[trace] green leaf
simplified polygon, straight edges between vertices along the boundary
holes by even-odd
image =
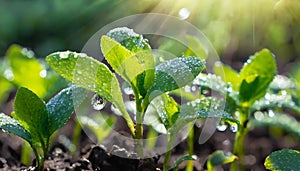
[[[7,56],[10,63],[11,70],[13,75],[11,79],[12,79],[13,83],[14,83],[19,86],[26,87],[34,92],[40,97],[44,97],[44,96],[47,92],[46,82],[45,78],[42,77],[41,74],[45,69],[43,65],[41,65],[35,57],[33,52],[25,48],[23,48],[17,45],[13,45],[8,49],[7,54]]]
[[[173,125],[176,121],[177,118],[180,111],[179,106],[175,100],[170,96],[166,94],[163,94],[155,98],[151,101],[152,106],[156,109],[158,115],[161,121],[164,125],[166,129],[168,129],[173,126]]]
[[[238,92],[234,90],[233,91],[232,85],[224,82],[221,78],[222,77],[213,74],[207,73],[209,74],[203,74],[201,73],[194,79],[193,84],[196,85],[206,88],[208,88],[216,92],[220,93],[225,96],[234,100],[236,104],[239,104],[238,96]]]
[[[204,69],[205,69],[205,63],[199,59],[195,57],[180,57],[165,62],[165,63],[161,64],[156,67],[155,74],[155,78],[154,82],[152,86],[148,92],[148,94],[151,98],[152,99],[157,96],[165,92],[166,92],[177,89],[186,85],[192,82],[199,73]],[[150,93],[155,92],[152,94]]]
[[[2,104],[3,100],[5,100],[8,96],[10,91],[12,90],[13,86],[10,82],[0,75],[0,107]]]
[[[2,129],[8,132],[16,135],[22,138],[28,142],[28,143],[32,144],[32,139],[29,133],[22,127],[18,121],[2,113],[0,113],[0,129]]]
[[[142,95],[146,93],[144,92],[149,89],[153,82],[154,76],[154,60],[151,51],[148,50],[140,51],[134,53],[130,51],[123,46],[118,42],[113,39],[106,36],[102,36],[101,41],[101,46],[102,52],[106,59],[115,71],[125,80],[129,83],[132,83],[138,87]]]
[[[172,168],[168,170],[174,170],[178,169],[178,167],[182,162],[190,160],[194,161],[197,160],[197,156],[195,155],[186,155],[182,157],[181,157],[175,161],[175,162]]]
[[[79,105],[85,98],[87,94],[86,90],[82,88],[74,86],[64,89],[52,98],[50,100],[46,105],[47,109],[49,113],[48,119],[48,123],[49,135],[50,135],[65,124],[75,109],[75,107]]]
[[[228,113],[224,110],[224,106],[218,99],[211,97],[205,97],[207,98],[198,99],[181,106],[181,111],[179,117],[186,120],[191,121],[202,118],[217,118],[230,122],[234,122],[238,124],[240,123]]]
[[[240,72],[240,78],[241,84],[239,90],[240,101],[242,102],[242,105],[251,106],[255,100],[257,100],[264,96],[269,85],[272,81],[277,71],[276,70],[276,65],[275,60],[273,56],[269,50],[265,49],[261,50],[263,51],[258,52],[247,61],[243,67]]]
[[[231,153],[227,153],[226,156],[223,151],[218,150],[216,151],[210,155],[209,154],[207,165],[208,171],[212,171],[214,170],[214,166],[226,164],[230,163],[238,159],[239,158]]]
[[[254,115],[256,119],[252,119],[250,120],[248,125],[249,129],[253,129],[256,127],[275,127],[280,128],[300,139],[300,123],[293,117],[286,114],[279,113],[275,113],[274,117],[273,115],[269,116],[268,114],[264,113],[259,113],[259,116],[256,112]]]
[[[270,170],[283,171],[295,171],[300,170],[300,152],[295,150],[289,149],[281,149],[283,150],[276,151],[271,153],[266,159],[264,164],[266,168],[266,169]]]
[[[63,77],[72,82],[84,88],[95,92],[115,105],[120,111],[124,117],[127,121],[132,132],[134,132],[133,123],[130,117],[125,108],[123,100],[122,95],[118,81],[114,74],[108,69],[108,67],[94,59],[85,55],[85,54],[67,51],[65,52],[57,52],[49,55],[46,59],[47,62],[51,67],[54,70]]]
[[[289,94],[283,93],[285,94],[273,94],[267,93],[263,98],[257,101],[251,106],[251,110],[254,111],[270,109],[275,109],[279,108],[282,109],[284,108],[293,110],[299,114],[300,114],[300,107],[296,105],[296,104],[293,100],[291,95]]]
[[[214,66],[214,73],[222,78],[223,81],[227,83],[231,83],[233,89],[237,91],[239,90],[239,84],[240,86],[239,77],[239,73],[238,73],[229,66],[225,65],[220,62],[216,62]]]
[[[35,94],[31,91],[26,88],[22,87],[20,87],[16,94],[14,105],[15,113],[14,111],[13,116],[24,128],[26,130],[29,132],[33,139],[33,143],[39,142],[43,141],[43,138],[47,139],[50,135],[49,136],[48,123],[48,114],[45,103]]]
[[[283,90],[296,90],[296,83],[291,79],[283,75],[276,75],[273,80],[270,84],[269,86],[269,90],[275,93],[277,93]]]

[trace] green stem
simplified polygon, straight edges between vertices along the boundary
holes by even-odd
[[[188,142],[187,146],[188,144],[187,149],[188,147],[188,153],[189,155],[193,155],[194,151],[194,128],[192,123],[191,128],[191,129],[189,133],[187,141],[188,141],[187,144]],[[193,162],[192,160],[188,160],[187,162],[186,171],[193,171]]]
[[[75,121],[74,130],[73,128],[72,143],[74,144],[76,148],[79,147],[79,143],[81,134],[81,126],[78,120],[77,119],[76,117]],[[70,153],[72,154],[70,155],[74,156],[77,150],[76,149]]]
[[[163,166],[163,171],[168,171],[169,167],[168,169],[168,164],[170,159],[172,150],[172,146],[176,138],[176,135],[173,135],[171,132],[168,137],[168,141],[169,139],[167,146],[167,152],[165,154]]]
[[[249,116],[250,110],[249,108],[244,108],[240,114],[239,118],[240,124],[238,128],[238,130],[235,137],[235,141],[233,149],[233,153],[238,156],[239,160],[237,161],[235,161],[231,164],[230,169],[232,171],[241,171],[245,170],[243,165],[244,161],[244,154],[245,156],[244,147],[244,141],[247,134],[248,133],[247,124]]]

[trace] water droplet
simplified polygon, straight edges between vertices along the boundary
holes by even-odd
[[[11,69],[12,68],[7,68],[4,72],[4,76],[7,80],[12,81],[14,80],[14,75]]]
[[[60,54],[60,58],[65,59],[67,59],[69,57],[69,53],[71,52],[67,51],[65,52],[61,52]]]
[[[106,100],[99,95],[97,94],[95,94],[92,98],[91,100],[91,104],[94,110],[101,110],[105,107],[106,103]]]
[[[217,124],[216,128],[218,131],[222,131],[222,132],[226,130],[228,126],[224,121],[220,121],[218,125]]]
[[[124,82],[122,86],[122,90],[123,90],[125,94],[129,95],[134,93],[132,88],[129,86],[127,82]]]
[[[44,68],[44,70],[40,71],[39,75],[40,73],[40,77],[45,78],[47,76],[47,72]]]
[[[192,84],[191,89],[192,92],[196,92],[197,90],[197,85],[193,85]]]
[[[191,87],[187,85],[184,87],[184,91],[187,92],[191,92]]]
[[[274,117],[275,115],[274,111],[272,110],[268,110],[268,116],[270,117]]]
[[[238,128],[237,124],[234,124],[230,126],[230,130],[234,133],[237,132]]]
[[[183,8],[179,10],[178,14],[181,20],[183,20],[187,19],[190,15],[190,11],[186,8]]]
[[[264,119],[264,113],[260,111],[256,111],[254,114],[254,118],[257,120],[261,120]]]

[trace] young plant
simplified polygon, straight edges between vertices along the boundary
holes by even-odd
[[[282,76],[275,76],[276,72],[276,66],[274,57],[269,50],[264,49],[251,57],[245,64],[239,73],[238,73],[229,67],[217,62],[214,69],[218,76],[210,74],[208,75],[201,74],[195,79],[194,83],[203,87],[207,87],[214,91],[218,92],[224,96],[226,100],[226,111],[232,114],[239,120],[234,145],[233,153],[238,156],[238,162],[234,161],[231,165],[231,170],[243,170],[244,150],[244,139],[248,132],[256,126],[261,125],[267,126],[282,125],[281,127],[291,132],[298,134],[297,128],[300,126],[296,120],[293,125],[282,124],[278,124],[279,122],[278,118],[286,120],[292,120],[290,116],[281,113],[283,108],[288,108],[293,110],[299,114],[300,109],[293,100],[299,98],[292,96],[293,87],[292,81]],[[269,112],[266,115],[264,111],[269,111]]]
[[[144,154],[142,148],[143,128],[143,123],[146,111],[150,103],[155,97],[184,86],[192,81],[204,68],[204,63],[201,59],[192,56],[175,58],[155,66],[154,58],[151,51],[151,47],[143,37],[143,36],[133,32],[133,30],[126,28],[117,28],[108,32],[106,36],[102,36],[100,44],[103,55],[115,72],[119,74],[131,87],[135,98],[136,110],[136,116],[135,123],[126,110],[122,97],[118,80],[114,74],[109,69],[106,65],[84,54],[67,51],[65,52],[57,52],[47,56],[46,60],[51,67],[59,74],[65,78],[78,85],[99,94],[103,98],[111,102],[122,113],[132,134],[133,138],[137,139],[137,149],[140,155]]]
[[[27,141],[30,145],[35,155],[37,163],[37,170],[43,170],[44,161],[47,156],[49,148],[49,144],[50,136],[57,130],[64,125],[74,111],[74,107],[78,105],[85,98],[81,93],[85,92],[85,90],[78,87],[73,86],[63,90],[51,99],[49,101],[47,104],[29,89],[22,87],[17,91],[14,104],[14,110],[15,110],[12,114],[13,118],[10,117],[2,113],[0,115],[0,128],[6,131],[16,135],[22,138]],[[82,95],[77,98],[73,100],[73,93],[80,94]]]

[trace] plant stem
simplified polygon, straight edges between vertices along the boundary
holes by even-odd
[[[238,130],[236,134],[235,139],[233,150],[233,153],[238,156],[239,160],[237,161],[235,161],[231,164],[230,169],[232,171],[243,171],[244,169],[243,162],[244,164],[244,153],[245,155],[244,148],[244,141],[246,136],[248,132],[247,125],[248,120],[250,111],[249,108],[243,108],[243,109],[239,116],[240,126],[239,124]]]
[[[188,141],[187,143],[188,153],[189,155],[193,155],[194,151],[194,128],[192,123],[191,125],[191,129],[189,133],[187,141]],[[186,171],[193,171],[193,162],[192,160],[188,160],[187,162]]]
[[[173,142],[175,141],[176,137],[176,135],[175,135],[171,133],[170,133],[168,137],[168,141],[169,139],[167,146],[167,152],[165,154],[163,166],[163,171],[168,171],[168,165],[170,158],[171,155]]]
[[[75,121],[74,125],[75,124],[73,131],[72,140],[72,142],[75,146],[77,148],[79,147],[79,143],[81,135],[81,126],[77,118],[76,117]],[[77,150],[75,148],[75,150],[71,152],[71,155],[74,156]]]

